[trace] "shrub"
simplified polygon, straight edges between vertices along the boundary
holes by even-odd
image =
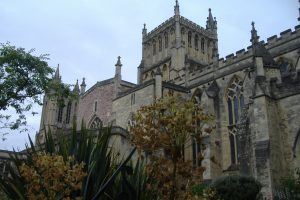
[[[208,190],[205,192],[208,199],[213,200],[211,199],[233,200],[253,200],[257,199],[259,193],[262,185],[253,178],[252,177],[240,176],[234,175],[236,176],[231,176],[221,177],[212,182]]]

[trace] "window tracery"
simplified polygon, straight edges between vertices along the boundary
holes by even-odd
[[[237,138],[237,130],[236,126],[239,122],[240,117],[244,106],[243,83],[239,78],[235,77],[234,77],[231,82],[227,90],[227,98],[228,118],[228,126],[229,136],[231,155],[231,162],[232,164],[236,164],[238,163],[238,159]]]
[[[99,117],[95,117],[93,121],[92,121],[90,125],[90,129],[100,129],[102,126],[102,122]]]

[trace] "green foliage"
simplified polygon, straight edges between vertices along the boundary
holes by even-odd
[[[26,157],[21,157],[16,154],[12,154],[11,158],[15,167],[8,166],[11,177],[6,177],[6,180],[0,180],[0,186],[10,199],[28,199],[26,195],[26,182],[24,178],[20,176],[20,166],[24,163],[29,166],[33,166],[33,158],[42,148],[45,153],[52,155],[61,155],[66,162],[70,156],[74,158],[75,163],[79,163],[83,162],[84,166],[83,170],[87,175],[83,181],[82,187],[80,195],[82,199],[89,200],[94,198],[99,191],[111,178],[114,173],[116,176],[115,181],[111,181],[100,196],[99,199],[118,199],[120,196],[125,194],[133,199],[145,199],[143,192],[145,188],[145,182],[146,178],[144,174],[144,168],[142,163],[138,162],[133,168],[129,167],[120,169],[132,169],[132,173],[127,173],[125,170],[120,173],[116,170],[122,161],[121,161],[112,153],[112,149],[108,146],[110,137],[111,135],[110,128],[105,128],[98,130],[96,135],[95,131],[90,131],[82,127],[81,131],[78,132],[74,129],[71,135],[61,134],[62,136],[55,139],[52,136],[51,132],[46,134],[46,142],[35,147],[30,138],[30,147],[26,151]]]
[[[0,129],[4,130],[9,129],[15,130],[26,125],[26,119],[24,112],[31,110],[33,103],[41,104],[40,94],[43,94],[50,80],[49,76],[53,73],[53,68],[49,67],[46,61],[48,59],[47,55],[33,56],[34,49],[27,52],[22,48],[17,48],[8,43],[4,44],[0,43],[0,48],[0,122]],[[13,120],[11,115],[3,113],[10,108],[15,111],[17,118]],[[26,131],[26,128],[22,129]],[[8,134],[4,132],[3,134]]]
[[[54,70],[50,67],[46,61],[48,60],[48,55],[44,54],[37,56],[33,55],[34,49],[27,51],[23,48],[17,48],[8,43],[4,44],[0,43],[0,118],[0,128],[2,135],[8,134],[8,130],[16,130],[27,131],[26,127],[27,123],[25,113],[31,110],[33,115],[37,113],[32,110],[33,104],[42,104],[41,97],[45,92],[56,91],[53,95],[55,95],[61,104],[62,99],[71,96],[71,92],[69,86],[58,81],[51,81],[51,76]],[[11,115],[12,110],[16,115]]]
[[[13,107],[17,113],[21,113],[25,110],[31,109],[29,105],[22,105],[27,98],[31,98],[35,103],[41,103],[39,96],[41,94],[43,94],[49,81],[50,81],[49,76],[53,72],[52,68],[48,66],[47,62],[44,60],[48,60],[47,55],[33,56],[34,49],[27,52],[22,48],[17,48],[8,44],[0,44],[0,78],[1,82],[0,87],[0,91],[5,91],[0,93],[0,110],[5,110],[9,107]]]
[[[257,199],[262,185],[253,178],[252,177],[240,176],[234,175],[236,176],[231,176],[221,177],[212,182],[210,186],[205,192],[206,197],[211,200],[219,199],[226,200],[253,200]]]
[[[197,184],[191,187],[192,193],[194,196],[203,196],[204,189],[205,190],[208,186],[206,184],[202,183],[198,184]]]
[[[300,199],[300,170],[298,167],[296,170],[296,177],[292,176],[288,177],[285,177],[281,179],[281,186],[285,196],[289,199],[293,199],[298,200]]]

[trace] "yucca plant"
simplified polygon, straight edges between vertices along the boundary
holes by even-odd
[[[0,181],[0,186],[10,199],[28,199],[26,187],[26,180],[20,174],[22,164],[24,163],[29,166],[34,166],[34,162],[33,157],[42,151],[43,152],[52,155],[61,155],[66,162],[71,156],[74,160],[74,163],[84,163],[83,171],[87,174],[86,175],[82,182],[81,190],[74,194],[75,196],[85,200],[95,199],[116,199],[122,196],[123,192],[132,197],[131,199],[142,199],[143,192],[142,191],[145,187],[145,182],[146,178],[143,172],[143,165],[138,162],[136,164],[132,175],[128,175],[128,173],[124,173],[124,169],[128,169],[131,167],[125,166],[134,152],[134,149],[125,161],[120,161],[108,146],[111,134],[111,130],[109,127],[91,131],[84,128],[84,125],[81,130],[77,132],[74,127],[71,135],[68,135],[61,133],[54,139],[50,131],[45,136],[45,143],[35,146],[29,137],[30,144],[26,151],[26,156],[21,157],[19,154],[15,153],[11,155],[11,160],[13,165],[8,166],[9,170],[10,176]],[[128,187],[124,188],[125,182]]]

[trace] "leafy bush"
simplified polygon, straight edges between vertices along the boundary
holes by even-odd
[[[46,143],[37,147],[36,148],[30,138],[30,147],[26,151],[26,157],[21,157],[16,154],[12,154],[11,158],[13,165],[8,165],[10,176],[0,180],[0,187],[7,195],[11,199],[31,199],[30,194],[32,194],[28,189],[36,188],[37,184],[34,184],[28,175],[31,169],[39,170],[36,167],[39,158],[42,164],[48,160],[59,159],[60,161],[56,172],[53,168],[51,179],[49,183],[44,190],[53,191],[51,187],[54,186],[50,182],[56,181],[53,176],[61,175],[71,179],[75,176],[79,179],[75,181],[65,179],[62,187],[72,189],[69,196],[72,200],[74,196],[84,200],[97,199],[124,199],[146,199],[141,191],[144,191],[146,178],[143,174],[144,170],[143,165],[138,162],[134,168],[125,165],[130,157],[129,155],[125,161],[120,161],[108,146],[111,133],[110,128],[104,128],[98,131],[98,135],[82,127],[82,130],[78,132],[74,129],[72,134],[67,137],[65,134],[60,134],[64,137],[59,137],[55,141],[50,132],[46,134]],[[76,174],[68,176],[68,168],[74,170],[77,165],[77,170]],[[63,169],[65,174],[56,173]],[[46,199],[50,199],[49,194]],[[44,181],[42,177],[40,180]],[[122,198],[126,196],[129,198]],[[59,184],[55,184],[57,187]],[[133,150],[130,155],[134,152]]]
[[[299,200],[300,198],[300,170],[298,167],[296,170],[296,177],[291,177],[293,176],[287,177],[285,177],[281,179],[281,187],[283,191],[284,195],[286,198],[291,199]]]
[[[240,176],[234,175],[236,176],[231,176],[221,177],[212,182],[208,190],[205,191],[206,197],[211,200],[219,199],[226,200],[253,200],[257,199],[259,193],[262,185],[253,178],[252,177]]]
[[[197,184],[193,186],[192,185],[191,191],[192,189],[192,194],[196,196],[196,195],[199,196],[203,196],[203,193],[208,186],[206,184],[202,183],[198,184]]]

